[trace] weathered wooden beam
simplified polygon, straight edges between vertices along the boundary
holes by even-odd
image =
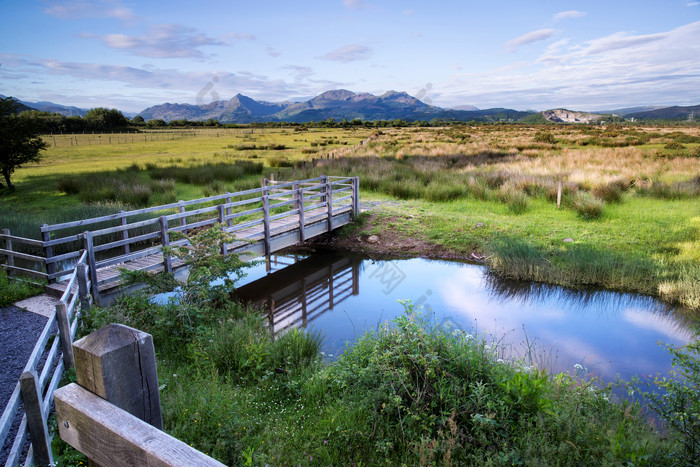
[[[168,220],[166,216],[161,216],[160,219],[161,243],[162,246],[165,247],[169,246],[168,224]],[[163,260],[164,270],[167,274],[172,272],[172,262],[171,257],[164,252],[163,255]]]
[[[8,229],[3,229],[2,234],[7,236],[5,239],[5,250],[12,252],[13,250],[12,239],[8,237],[12,236],[11,235],[11,231]],[[14,256],[8,254],[7,259],[7,265],[10,266],[14,266]]]
[[[31,437],[34,459],[34,464],[38,466],[46,466],[53,465],[53,461],[45,415],[42,405],[41,393],[37,376],[36,371],[25,371],[20,378],[20,385],[22,398],[27,419],[27,424]]]
[[[84,248],[87,253],[87,257],[89,272],[91,276],[92,292],[93,300],[99,304],[100,302],[100,296],[98,286],[96,262],[95,255],[93,237],[92,232],[86,231],[84,234]]]
[[[48,227],[47,223],[42,225],[42,230],[41,234],[43,243],[50,240],[50,232],[46,231],[43,231],[43,227]],[[44,246],[44,252],[47,259],[51,258],[53,255],[52,247],[48,246]],[[47,274],[51,274],[55,272],[55,266],[51,263],[46,265]],[[53,283],[56,281],[53,279],[48,279],[49,284]]]
[[[265,255],[269,256],[271,252],[270,249],[270,223],[269,206],[269,202],[268,195],[264,193],[263,198],[263,218],[264,240],[264,245]]]
[[[61,301],[59,301],[55,306],[57,322],[59,327],[60,343],[63,356],[64,365],[66,369],[72,368],[74,365],[74,358],[70,328],[70,323],[68,317],[66,304]]]
[[[127,227],[128,222],[126,217],[126,213],[123,209],[118,212],[123,216],[120,219],[120,226],[125,227],[122,231],[122,240],[125,241],[129,239],[129,235]],[[124,243],[124,254],[130,254],[130,247],[129,243]]]
[[[155,467],[168,466],[184,466],[221,467],[223,464],[152,426],[74,383],[57,389],[54,396],[60,437],[95,462],[104,467],[117,467],[126,465]]]
[[[84,388],[159,429],[163,428],[155,357],[152,336],[141,331],[120,324],[110,324],[77,341],[73,345],[77,382]]]
[[[88,311],[91,305],[91,301],[89,297],[88,276],[87,265],[84,263],[78,263],[77,265],[78,289],[79,297],[81,301],[81,307],[82,311]]]

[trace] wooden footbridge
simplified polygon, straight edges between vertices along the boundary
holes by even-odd
[[[171,240],[172,232],[187,233],[220,223],[225,231],[235,236],[235,241],[223,247],[222,254],[239,254],[244,260],[267,255],[330,231],[353,221],[359,213],[359,178],[332,177],[323,175],[317,178],[294,181],[271,181],[264,178],[259,188],[131,211],[121,211],[116,214],[40,227],[42,241],[12,236],[9,231],[3,229],[0,239],[4,240],[5,248],[0,249],[0,257],[7,257],[3,267],[10,271],[38,276],[48,280],[50,290],[62,295],[66,287],[65,277],[74,271],[77,260],[85,251],[87,260],[92,297],[99,302],[100,296],[118,287],[122,268],[134,271],[160,271],[173,272],[185,266],[183,262],[162,254],[162,246],[186,245],[187,239]]]

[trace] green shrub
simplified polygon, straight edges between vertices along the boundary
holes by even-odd
[[[535,142],[551,144],[556,144],[557,142],[556,138],[550,133],[544,131],[540,131],[535,134],[533,141]]]
[[[674,141],[667,143],[664,147],[664,149],[677,150],[685,150],[686,148],[687,147],[682,144],[678,142]]]
[[[662,377],[658,376],[653,379],[652,384],[657,390],[647,391],[641,390],[639,380],[633,381],[628,387],[632,393],[639,392],[644,396],[650,409],[656,413],[664,423],[665,428],[670,431],[672,441],[678,444],[678,448],[671,453],[670,459],[658,459],[665,465],[697,465],[697,461],[700,456],[700,341],[696,341],[680,348],[667,347],[672,356],[674,371],[670,377]]]

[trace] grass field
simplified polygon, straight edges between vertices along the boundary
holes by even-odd
[[[363,199],[402,200],[402,205],[382,209],[366,229],[380,232],[388,224],[395,231],[422,238],[464,256],[475,250],[485,254],[488,265],[505,276],[576,286],[593,285],[652,294],[698,311],[700,302],[700,128],[694,126],[654,127],[532,126],[492,125],[442,128],[360,129],[201,129],[192,131],[113,135],[62,135],[45,137],[50,146],[41,163],[19,169],[15,174],[16,192],[3,194],[0,226],[31,237],[33,225],[67,220],[91,211],[95,215],[133,207],[167,203],[259,186],[260,178],[274,172],[285,178],[305,178],[322,174],[360,176]],[[303,170],[300,163],[314,158],[321,161]],[[561,189],[561,206],[557,208],[559,185]]]

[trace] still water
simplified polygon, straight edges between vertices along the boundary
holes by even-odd
[[[328,253],[307,257],[277,257],[246,270],[248,274],[239,284],[237,290],[238,297],[266,308],[273,332],[280,333],[292,326],[303,326],[321,331],[324,336],[323,351],[332,358],[370,329],[403,313],[404,306],[398,300],[410,300],[424,309],[428,318],[442,322],[449,321],[462,330],[496,342],[502,358],[523,358],[551,371],[574,371],[574,365],[581,365],[587,374],[612,382],[618,377],[628,379],[634,375],[665,373],[671,368],[671,358],[660,342],[678,346],[688,343],[694,334],[674,308],[649,297],[605,291],[582,291],[540,284],[501,280],[491,275],[480,265],[420,259],[377,261]]]

